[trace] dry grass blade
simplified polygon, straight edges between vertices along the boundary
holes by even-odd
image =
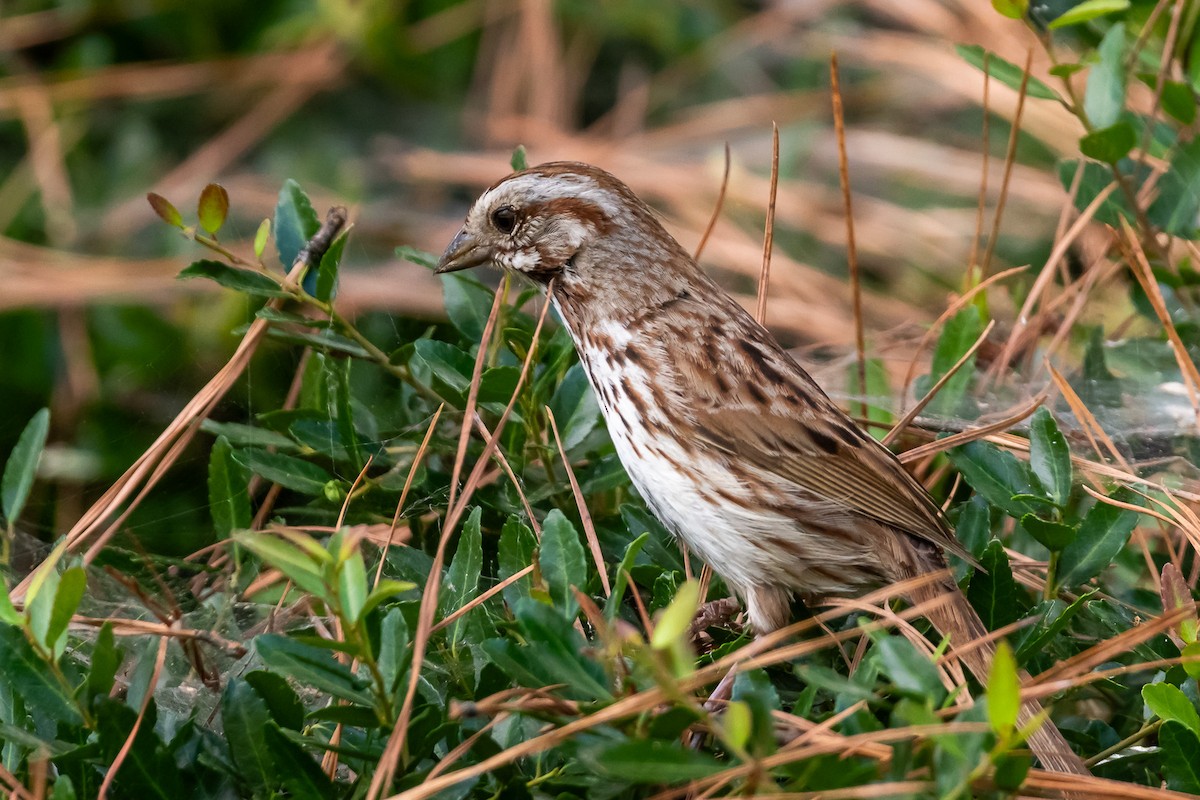
[[[946,451],[962,444],[984,438],[988,435],[1008,429],[1032,415],[1045,401],[1048,395],[1044,390],[1028,402],[997,422],[963,431],[908,450],[897,456],[902,463],[910,463],[930,455]]]
[[[999,232],[1007,200],[1016,151],[1021,129],[1021,121],[1024,110],[1029,78],[1031,73],[1033,50],[1028,50],[1018,94],[1016,110],[1013,119],[1005,160],[1004,173],[986,249],[981,269],[981,277],[986,278],[990,271],[991,263],[999,237]]]
[[[501,592],[506,588],[521,579],[529,575],[534,571],[532,563],[485,591],[478,595],[458,609],[448,615],[434,625],[432,631],[436,632],[450,625],[456,620]]]
[[[769,198],[764,233],[762,266],[759,278],[755,318],[761,325],[766,323],[766,304],[769,291],[771,261],[773,249],[775,214],[779,172],[779,132],[777,123],[772,124],[772,160]]]
[[[830,56],[830,73],[832,108],[838,152],[839,180],[841,188],[846,230],[847,259],[851,291],[859,393],[864,397],[859,407],[862,418],[868,418],[865,341],[862,308],[862,290],[854,228],[853,208],[845,137],[844,114],[836,51]]]
[[[23,786],[13,773],[12,773],[0,763],[0,784],[8,794],[9,800],[34,800],[34,796]]]
[[[976,212],[975,228],[967,264],[969,269],[974,270],[977,265],[978,248],[981,240],[987,200],[987,191],[990,156],[990,79],[989,64],[991,56],[990,51],[984,50],[982,68],[983,82],[981,140],[981,172]]]
[[[1081,398],[1061,373],[1048,363],[1047,368],[1056,387],[1061,393],[1084,430],[1098,457],[1103,459],[1105,455],[1097,443],[1097,438],[1102,442],[1109,456],[1128,472],[1132,474],[1133,470],[1124,458],[1120,451]]]
[[[1188,354],[1188,350],[1177,330],[1151,266],[1139,241],[1129,224],[1122,219],[1123,240],[1129,252],[1133,254],[1130,265],[1135,276],[1164,328],[1172,347],[1174,356],[1178,364],[1193,407],[1197,428],[1200,429],[1200,372]]]
[[[708,223],[698,243],[693,256],[695,260],[699,261],[706,245],[716,225],[722,211],[728,186],[731,166],[731,150],[727,140],[724,146],[724,164],[723,175],[718,196]]]
[[[1114,181],[1104,188],[1085,208],[1062,236],[1058,238],[1045,264],[1035,280],[1017,316],[1007,342],[992,367],[992,375],[998,375],[1013,362],[1023,332],[1030,327],[1030,321],[1035,304],[1039,302],[1056,274],[1056,268],[1066,254],[1069,248],[1092,220],[1095,214],[1116,188],[1118,184]]]
[[[445,407],[444,403],[439,405],[431,420],[424,437],[415,454],[399,498],[389,530],[387,539],[382,548],[381,556],[376,568],[372,586],[378,586],[388,550],[394,543],[397,526],[407,499],[414,478],[426,452],[442,412]]]
[[[97,794],[97,800],[103,800],[107,797],[117,773],[127,757],[137,736],[143,722],[150,703],[154,697],[154,689],[158,682],[165,660],[168,641],[167,637],[161,637],[159,642],[153,671],[143,697],[137,717],[130,732],[117,755],[109,766]]]
[[[553,412],[549,406],[544,406],[545,410],[558,451],[569,480],[580,517],[586,540],[593,559],[606,597],[611,596],[611,587],[602,553],[591,515],[588,511],[586,501],[564,448]]]

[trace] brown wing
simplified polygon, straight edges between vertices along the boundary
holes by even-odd
[[[725,408],[697,412],[697,421],[704,432],[700,437],[711,446],[777,476],[850,511],[930,541],[977,565],[976,560],[958,543],[934,500],[904,469],[889,450],[851,427],[853,423],[830,404],[827,410],[837,414],[836,421],[807,423],[792,417],[741,408]],[[828,414],[814,415],[816,419],[830,419]]]

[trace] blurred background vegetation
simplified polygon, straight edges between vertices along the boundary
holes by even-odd
[[[727,204],[703,261],[729,289],[753,296],[767,198],[772,120],[781,126],[781,175],[769,323],[786,342],[837,357],[853,341],[842,207],[828,91],[830,52],[841,54],[859,256],[866,281],[865,318],[872,351],[903,368],[925,324],[960,284],[975,235],[985,116],[990,122],[986,204],[996,205],[1016,91],[993,81],[984,115],[982,76],[954,53],[955,43],[979,43],[1017,63],[1034,44],[1029,30],[977,2],[674,2],[291,0],[258,3],[6,0],[0,12],[0,397],[0,453],[8,452],[25,422],[41,406],[52,408],[50,446],[24,527],[45,539],[63,531],[147,445],[232,351],[236,328],[253,310],[244,297],[174,276],[196,253],[196,246],[156,220],[144,197],[157,191],[188,212],[205,183],[221,182],[233,198],[223,240],[243,252],[286,178],[298,179],[319,209],[346,202],[356,229],[343,265],[339,308],[403,340],[442,316],[440,286],[425,270],[391,255],[396,244],[441,251],[472,196],[506,172],[512,146],[524,143],[531,163],[561,158],[591,161],[618,174],[664,213],[670,229],[690,248],[698,241],[720,189],[725,142],[733,154]],[[1052,169],[1057,155],[1075,150],[1079,122],[1055,103],[1034,100],[1026,109],[995,267],[1044,261],[1066,195]],[[155,549],[186,553],[210,536],[202,474],[208,456],[197,449],[132,517],[128,526]],[[216,416],[235,420],[278,405],[294,370],[294,352],[266,349]]]

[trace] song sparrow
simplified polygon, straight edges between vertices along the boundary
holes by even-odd
[[[943,549],[973,562],[924,488],[904,470],[892,453],[855,425],[759,323],[713,282],[635,194],[614,176],[587,164],[557,161],[512,174],[482,193],[439,263],[440,274],[490,264],[524,275],[544,287],[573,338],[604,415],[615,448],[632,481],[655,515],[713,568],[743,600],[751,624],[761,634],[787,624],[793,593],[807,599],[857,594],[873,587],[945,569]],[[953,598],[926,615],[957,646],[986,635],[986,628],[952,580],[943,579],[911,593],[915,603],[949,593]],[[1087,772],[1056,728],[1046,723],[1031,738],[1031,746],[1045,765],[1064,771]],[[987,644],[964,653],[961,659],[981,681],[987,678],[994,648]],[[1028,720],[1041,707],[1028,702],[1021,715]]]

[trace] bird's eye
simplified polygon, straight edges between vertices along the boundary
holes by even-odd
[[[512,233],[515,228],[517,219],[516,210],[511,206],[506,205],[499,208],[494,211],[491,216],[491,221],[496,228],[503,233],[508,234]]]

